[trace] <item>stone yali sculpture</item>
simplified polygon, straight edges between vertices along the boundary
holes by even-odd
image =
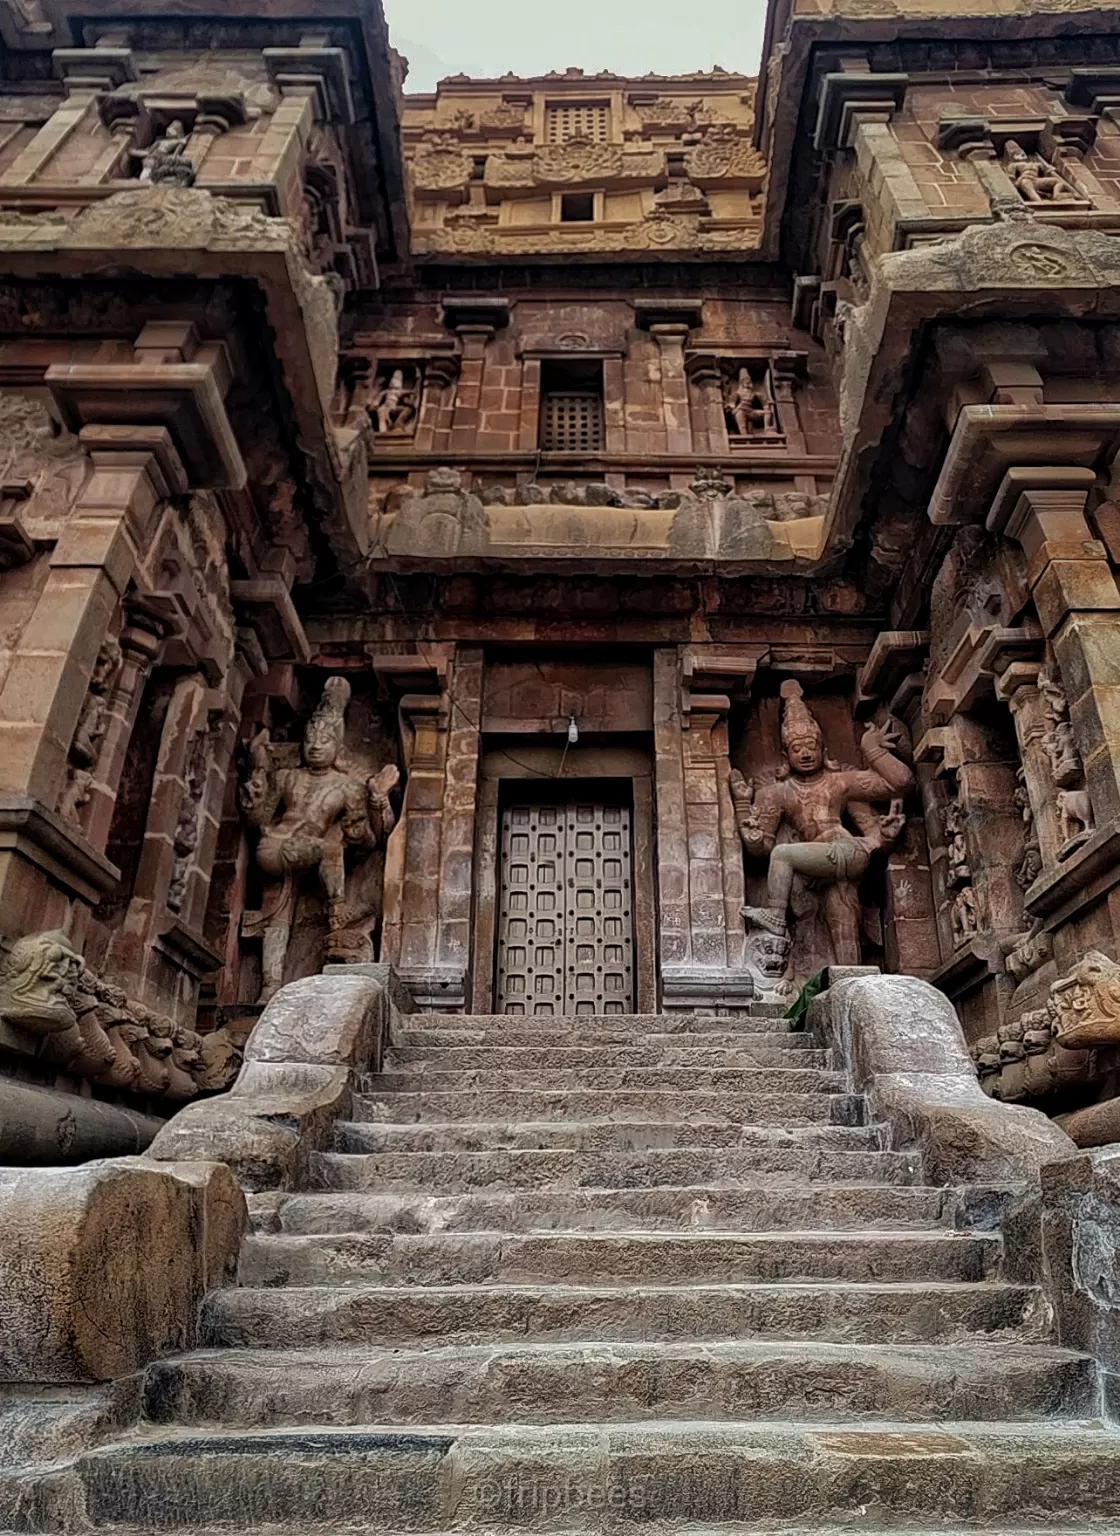
[[[399,781],[399,770],[391,764],[364,781],[338,767],[351,689],[344,677],[328,678],[319,704],[304,732],[300,767],[278,768],[268,730],[261,730],[250,745],[250,773],[241,790],[241,806],[247,822],[262,830],[255,861],[267,884],[261,911],[244,915],[244,936],[263,940],[261,1002],[268,1001],[282,984],[298,896],[297,876],[314,871],[326,903],[328,930],[326,959],[346,963],[372,960],[370,938],[346,898],[346,852],[371,853],[391,832],[395,817],[388,796]]]
[[[860,963],[860,908],[857,886],[875,852],[892,846],[906,824],[900,797],[912,784],[912,772],[891,750],[897,743],[896,728],[871,726],[864,733],[860,747],[867,767],[863,769],[842,768],[826,756],[820,726],[806,705],[797,681],[783,683],[781,736],[784,764],[773,781],[756,787],[735,769],[730,780],[739,833],[748,854],[768,860],[767,905],[742,909],[749,930],[762,934],[769,975],[780,975],[788,956],[790,903],[796,878],[819,889],[822,914],[831,940],[832,964]],[[889,814],[876,814],[873,803],[891,801]],[[783,828],[793,835],[794,841],[778,841]]]

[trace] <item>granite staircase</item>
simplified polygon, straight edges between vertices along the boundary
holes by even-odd
[[[205,1307],[208,1348],[149,1366],[138,1427],[79,1457],[84,1523],[137,1531],[425,1532],[484,1530],[1001,1531],[1115,1531],[1120,1521],[1120,1440],[1105,1420],[1094,1360],[1054,1347],[1042,1293],[1006,1277],[998,1221],[1011,1190],[929,1188],[913,1154],[896,1150],[829,1056],[765,1004],[742,1016],[605,1017],[545,1020],[412,1015],[304,1192],[255,1194],[238,1287],[211,1294]]]

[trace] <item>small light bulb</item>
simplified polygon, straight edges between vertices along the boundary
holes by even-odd
[[[567,737],[569,745],[575,746],[579,742],[579,729],[574,715],[569,717]]]

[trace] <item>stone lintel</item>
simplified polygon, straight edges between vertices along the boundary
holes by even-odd
[[[1031,917],[1044,919],[1046,929],[1053,930],[1063,926],[1082,909],[1095,903],[1120,881],[1120,824],[1113,822],[1097,830],[1069,857],[1044,873],[1025,893],[1024,908]]]
[[[871,72],[835,72],[823,76],[818,98],[819,106],[814,136],[814,147],[819,150],[850,147],[859,116],[871,115],[878,121],[888,121],[893,113],[903,102],[909,82],[909,75]]]
[[[634,300],[635,323],[639,329],[650,329],[652,325],[673,324],[683,325],[689,330],[702,327],[703,321],[703,301],[683,299],[638,299]]]
[[[877,636],[867,659],[857,676],[857,708],[864,706],[864,712],[883,698],[889,698],[895,694],[900,684],[911,674],[920,670],[930,639],[929,630],[906,630],[902,631],[883,631]]]
[[[928,507],[929,520],[937,525],[977,522],[987,517],[993,498],[1010,468],[1023,466],[1099,468],[1110,461],[1120,449],[1120,403],[1080,405],[965,405],[958,415],[952,438]]]
[[[1004,671],[1012,660],[1021,657],[1033,660],[1041,655],[1043,640],[1040,628],[1032,622],[1018,628],[1003,628],[999,626],[970,626],[964,631],[937,677],[930,679],[927,691],[926,706],[933,723],[944,725],[956,714],[973,708],[980,699],[993,691],[995,676]]]
[[[1030,510],[1030,498],[1038,493],[1056,499],[1055,505],[1083,512],[1088,492],[1092,489],[1096,479],[1093,469],[1074,465],[1014,465],[1009,467],[1000,484],[987,515],[986,526],[991,532],[1005,532],[1009,537],[1018,538]]]
[[[349,82],[346,51],[341,48],[322,46],[301,46],[296,48],[280,47],[265,47],[262,52],[270,80],[283,95],[285,89],[311,87],[315,91],[317,120],[339,126],[350,126],[357,120]]]
[[[306,665],[312,656],[310,645],[286,583],[277,575],[265,575],[255,579],[232,581],[230,588],[232,601],[240,609],[245,611],[247,621],[259,636],[265,656],[270,662],[292,660]]]
[[[751,972],[724,967],[684,966],[668,965],[661,968],[662,1006],[665,1011],[698,1009],[745,1008],[759,994]]]
[[[0,853],[11,853],[40,869],[68,892],[91,904],[116,889],[121,873],[117,867],[85,842],[81,835],[39,801],[27,796],[1,795],[0,800]]]
[[[468,987],[468,976],[465,968],[435,965],[415,968],[396,966],[396,971],[418,1010],[428,1012],[462,1011],[467,1007]]]
[[[67,426],[77,433],[87,426],[131,426],[164,427],[168,432],[194,489],[241,489],[246,483],[246,470],[224,406],[218,374],[213,362],[169,364],[53,364],[46,370],[46,382]]]
[[[221,969],[225,963],[225,957],[209,947],[201,934],[177,920],[168,925],[153,941],[153,947],[163,953],[179,967],[198,980]]]
[[[998,936],[990,933],[975,937],[955,951],[952,956],[929,976],[930,983],[952,1000],[966,996],[987,982],[989,978],[1003,976],[1005,972],[1005,956]]]
[[[457,331],[464,327],[486,327],[493,331],[505,328],[510,322],[511,302],[508,298],[445,294],[440,301],[440,314],[444,324],[450,329]]]

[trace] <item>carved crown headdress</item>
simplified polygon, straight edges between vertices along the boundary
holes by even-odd
[[[795,741],[813,740],[819,745],[823,744],[822,732],[818,723],[804,702],[802,685],[795,680],[787,680],[781,684],[780,694],[783,701],[782,712],[781,737],[783,748],[787,748]]]
[[[326,679],[320,701],[307,726],[307,734],[332,736],[340,748],[343,744],[345,731],[345,713],[351,697],[351,687],[347,680],[339,675]]]

